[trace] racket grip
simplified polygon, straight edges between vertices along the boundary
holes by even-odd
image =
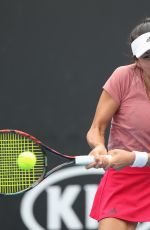
[[[87,165],[91,163],[94,163],[95,161],[95,160],[94,156],[76,156],[75,159],[75,165],[79,165],[82,166],[83,164],[83,166]]]
[[[75,165],[77,165],[84,166],[95,162],[95,157],[93,156],[76,156],[75,159]],[[109,155],[105,155],[105,157],[107,157],[109,159],[113,156]]]

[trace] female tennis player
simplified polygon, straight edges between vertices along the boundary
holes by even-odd
[[[124,66],[118,67],[112,74],[105,84],[96,110],[95,116],[90,129],[87,134],[87,140],[92,149],[90,155],[95,156],[96,162],[89,165],[87,168],[96,167],[96,168],[103,167],[106,171],[101,181],[95,196],[90,216],[99,221],[99,230],[135,230],[138,222],[143,222],[150,221],[150,135],[150,18],[146,18],[143,22],[134,28],[130,35],[131,48],[135,63]],[[108,144],[108,148],[105,147],[105,130],[111,120]],[[103,154],[109,154],[113,157],[109,160]]]

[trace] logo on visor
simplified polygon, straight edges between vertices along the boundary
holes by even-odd
[[[146,41],[146,42],[150,42],[150,36]]]

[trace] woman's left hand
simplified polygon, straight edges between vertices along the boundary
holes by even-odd
[[[109,160],[109,163],[105,169],[112,168],[117,169],[115,170],[119,170],[127,166],[128,166],[132,165],[135,159],[135,155],[134,152],[130,152],[125,150],[118,149],[114,149],[109,151],[108,152],[109,155],[110,153],[111,157]]]
[[[108,151],[108,155],[96,155],[95,158],[95,162],[94,167],[97,168],[104,168],[102,169],[106,170],[110,168],[114,168],[115,170],[119,170],[127,166],[128,166],[132,165],[135,159],[135,155],[134,152],[130,152],[125,150],[118,149],[115,149]],[[91,168],[91,165],[89,165],[86,167],[87,169]],[[107,157],[110,156],[109,158]]]

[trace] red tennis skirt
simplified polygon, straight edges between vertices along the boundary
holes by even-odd
[[[112,217],[128,221],[137,222],[145,222],[150,221],[150,167],[136,168],[127,167],[119,171],[112,169],[107,170],[102,178],[97,190],[90,215],[93,218],[99,221],[104,218]]]

